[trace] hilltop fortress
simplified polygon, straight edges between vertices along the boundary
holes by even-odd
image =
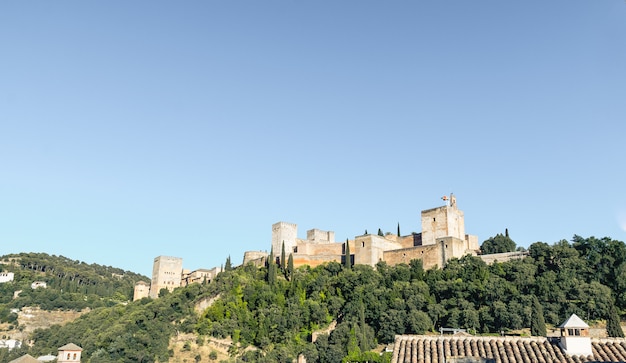
[[[365,234],[343,243],[335,242],[335,232],[316,229],[307,231],[307,239],[297,238],[297,225],[292,223],[279,222],[272,225],[272,236],[271,247],[278,262],[284,245],[286,256],[292,255],[295,268],[304,265],[315,266],[332,261],[344,263],[346,258],[350,258],[351,263],[375,266],[378,262],[383,261],[390,265],[409,262],[414,259],[423,260],[423,268],[443,267],[449,259],[461,257],[468,254],[476,256],[480,248],[477,236],[465,234],[464,213],[457,208],[456,197],[452,194],[442,198],[445,202],[444,206],[421,211],[421,220],[422,232],[403,236],[388,233],[383,236],[371,234]],[[265,252],[251,251],[244,254],[244,265],[250,262],[257,264],[263,264],[269,255]],[[346,243],[349,244],[350,257],[346,256]]]
[[[313,267],[330,262],[345,263],[347,257],[352,264],[360,264],[374,266],[379,262],[384,261],[389,265],[406,264],[415,259],[422,260],[424,270],[436,267],[443,268],[448,260],[469,255],[476,256],[480,253],[477,236],[465,234],[464,213],[458,209],[455,195],[442,197],[446,205],[421,211],[422,232],[403,236],[390,233],[383,235],[364,234],[342,243],[335,242],[335,232],[316,229],[307,231],[307,239],[297,238],[297,225],[292,223],[278,222],[272,225],[272,234],[271,247],[274,253],[276,263],[280,262],[280,258],[284,245],[286,258],[291,255],[296,268],[305,264]],[[135,285],[134,300],[149,296],[155,299],[162,289],[172,290],[177,287],[205,281],[210,282],[222,271],[222,267],[190,271],[182,268],[182,258],[166,256],[159,256],[154,259],[151,284],[141,281]],[[487,263],[522,258],[528,254],[524,251],[482,255],[477,256]],[[250,263],[259,266],[265,266],[269,254],[264,251],[248,251],[244,253],[243,265]],[[345,253],[349,249],[349,256]]]

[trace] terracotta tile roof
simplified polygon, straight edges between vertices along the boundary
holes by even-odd
[[[58,348],[59,351],[63,350],[64,351],[82,351],[83,349],[75,344],[74,343],[70,343]]]
[[[9,362],[10,363],[42,363],[33,357],[27,354]]]
[[[445,336],[397,335],[395,341],[391,363],[441,363],[443,354],[448,362],[454,358],[473,357],[480,361],[478,358],[486,358],[497,363],[570,363],[593,362],[626,362],[626,339],[622,338],[602,339],[591,339],[592,344],[593,356],[569,356],[561,350],[555,339],[540,337],[465,337]]]

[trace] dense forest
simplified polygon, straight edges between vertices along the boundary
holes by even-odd
[[[45,310],[79,310],[114,305],[132,300],[135,283],[141,280],[146,282],[150,279],[132,272],[113,267],[87,263],[70,259],[62,256],[56,256],[43,253],[23,253],[0,256],[0,271],[14,272],[14,282],[0,284],[0,322],[15,322],[17,315],[10,313],[11,309],[20,308],[27,306],[37,306]],[[35,281],[46,282],[47,288],[32,289],[30,284]],[[18,298],[13,298],[14,291],[20,291]]]
[[[570,241],[563,240],[551,245],[541,242],[530,245],[527,258],[488,265],[478,258],[471,256],[450,260],[443,269],[424,270],[420,260],[414,260],[408,265],[387,266],[383,261],[375,267],[329,263],[315,268],[303,267],[295,269],[288,263],[258,267],[250,265],[224,271],[212,282],[176,289],[171,293],[162,292],[159,299],[144,299],[131,303],[99,307],[64,326],[34,332],[32,347],[0,354],[0,359],[28,352],[33,355],[45,354],[69,342],[81,345],[87,362],[166,362],[172,353],[168,348],[168,339],[176,333],[196,333],[203,342],[205,337],[232,338],[231,362],[289,362],[302,353],[308,362],[387,361],[390,357],[370,351],[378,345],[391,343],[396,334],[420,334],[437,331],[440,327],[463,328],[475,334],[501,334],[530,327],[535,334],[545,334],[546,325],[557,325],[573,313],[590,322],[602,320],[613,326],[626,306],[626,245],[619,240],[575,237]],[[507,250],[514,248],[505,238],[491,239],[490,248],[500,252],[498,245]],[[194,310],[197,302],[211,298],[214,303],[199,314]],[[332,324],[337,326],[328,334],[321,334],[312,342],[313,333]],[[610,335],[622,334],[619,326]],[[210,357],[197,357],[205,362]]]

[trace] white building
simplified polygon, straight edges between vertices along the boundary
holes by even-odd
[[[0,283],[3,283],[10,282],[14,280],[14,273],[12,272],[0,272]]]
[[[591,340],[589,333],[589,326],[575,314],[572,314],[566,321],[559,326],[561,332],[560,343],[561,348],[569,355],[581,355],[586,356],[593,355]]]

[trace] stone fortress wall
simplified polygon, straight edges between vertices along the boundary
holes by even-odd
[[[394,234],[388,234],[384,236],[369,234],[358,236],[347,242],[350,248],[351,260],[355,264],[363,264],[374,266],[380,261],[384,261],[390,265],[408,262],[413,259],[423,260],[424,268],[443,267],[450,258],[459,258],[467,254],[477,255],[479,250],[478,240],[477,236],[465,234],[464,213],[458,209],[455,195],[442,197],[446,205],[422,211],[421,218],[422,232],[405,236],[398,236]],[[286,255],[292,254],[295,266],[308,265],[312,267],[332,261],[341,263],[345,261],[346,242],[338,243],[334,241],[334,232],[315,229],[307,231],[307,239],[301,239],[297,238],[297,225],[293,223],[279,222],[272,225],[272,247],[275,257],[279,259],[284,243]],[[251,261],[244,256],[244,264]]]
[[[469,255],[477,256],[479,252],[478,236],[465,234],[464,212],[458,209],[455,195],[443,196],[445,205],[421,211],[421,222],[422,232],[401,236],[389,233],[384,236],[376,234],[368,234],[357,236],[347,242],[335,242],[335,232],[316,229],[307,230],[307,239],[298,239],[298,228],[297,224],[280,221],[272,225],[272,233],[271,246],[277,263],[279,262],[284,244],[286,257],[292,256],[295,267],[306,265],[313,267],[330,262],[344,263],[346,258],[346,243],[350,246],[350,261],[354,264],[362,264],[374,267],[378,262],[383,261],[389,265],[406,264],[415,259],[422,260],[424,269],[436,267],[444,267],[448,260]],[[191,271],[182,269],[182,259],[177,257],[159,256],[154,259],[152,283],[148,290],[146,282],[139,282],[135,287],[135,300],[146,296],[149,290],[149,296],[155,298],[162,288],[172,289],[179,286],[213,280],[222,269],[218,267]],[[269,254],[264,251],[245,251],[243,259],[243,265],[250,263],[260,267],[266,265]],[[523,257],[525,253],[513,252],[504,254],[484,255],[478,256],[487,263],[500,262]]]

